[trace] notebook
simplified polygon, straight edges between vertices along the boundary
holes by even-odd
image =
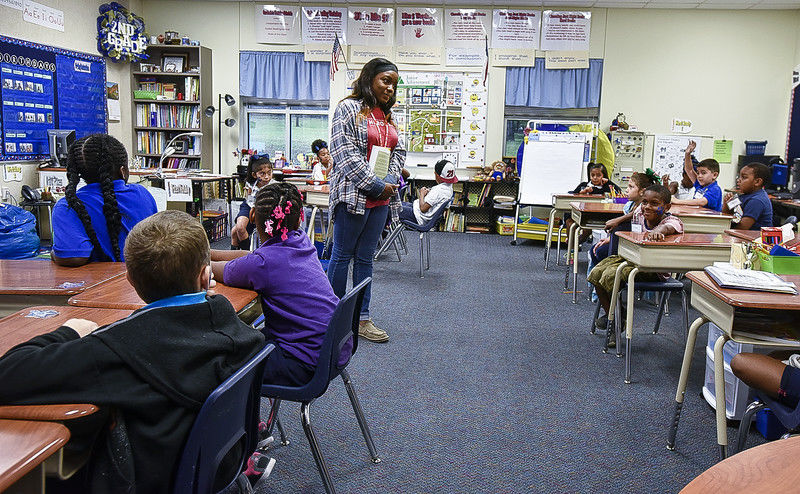
[[[759,291],[792,294],[798,293],[794,283],[785,281],[775,274],[769,272],[738,269],[719,265],[705,267],[705,271],[720,287],[725,288],[741,289]]]

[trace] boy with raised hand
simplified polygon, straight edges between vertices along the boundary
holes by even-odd
[[[692,153],[696,147],[696,141],[690,141],[685,151],[684,170],[687,175],[694,183],[695,190],[692,199],[673,199],[671,204],[682,205],[693,205],[700,206],[717,211],[721,211],[722,207],[722,191],[716,180],[719,174],[719,163],[715,160],[710,158],[699,162],[696,166],[696,170],[692,163]]]
[[[683,224],[679,218],[670,214],[671,196],[669,189],[661,184],[657,184],[649,187],[644,191],[641,203],[634,211],[631,221],[631,231],[635,233],[644,233],[645,240],[662,241],[666,236],[683,232]],[[616,254],[601,261],[592,269],[587,279],[595,287],[597,296],[606,314],[595,321],[595,326],[601,329],[605,329],[610,305],[610,300],[617,268],[625,259]],[[640,281],[655,281],[664,280],[669,277],[669,273],[639,273],[636,279]],[[622,269],[621,275],[623,280],[627,280],[628,275],[634,266],[630,265]],[[609,346],[614,346],[615,340],[608,341]]]
[[[773,213],[772,204],[764,188],[771,178],[769,168],[761,163],[754,162],[746,165],[740,171],[737,180],[739,195],[735,199],[733,193],[727,193],[724,199],[722,212],[734,215],[735,219],[732,223],[732,228],[751,230],[758,230],[762,227],[773,227]]]
[[[202,404],[214,389],[248,361],[264,344],[264,335],[239,320],[229,301],[222,296],[206,294],[211,278],[208,240],[202,226],[188,214],[177,211],[163,211],[143,220],[130,231],[124,248],[128,279],[138,294],[148,305],[122,320],[100,328],[89,320],[73,319],[51,332],[34,338],[8,351],[0,360],[0,405],[21,405],[65,403],[93,403],[112,418],[103,429],[90,458],[83,491],[104,492],[171,493],[173,479],[183,447]],[[238,466],[229,461],[218,475],[224,487]],[[88,440],[74,436],[71,441]]]

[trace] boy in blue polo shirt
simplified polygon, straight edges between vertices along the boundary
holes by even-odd
[[[717,211],[721,211],[722,207],[722,192],[716,180],[719,174],[719,163],[713,159],[706,159],[698,163],[695,168],[692,163],[692,153],[696,147],[695,141],[690,141],[685,151],[685,156],[684,169],[690,180],[694,182],[695,191],[692,199],[673,199],[671,204],[680,205],[693,205],[705,207]]]
[[[738,198],[734,199],[734,194],[730,193],[726,194],[723,206],[723,213],[733,214],[735,218],[732,224],[732,228],[751,230],[758,230],[762,227],[773,227],[773,213],[772,204],[764,188],[770,179],[770,171],[766,165],[755,162],[746,165],[741,169],[737,181],[739,192]]]

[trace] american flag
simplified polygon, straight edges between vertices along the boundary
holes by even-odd
[[[489,57],[488,36],[486,36],[485,39],[485,64],[484,73],[483,86],[486,87],[486,84],[488,76]]]
[[[341,54],[342,56],[342,47],[338,37],[337,33],[334,40],[331,54],[330,71],[330,78],[333,82],[335,74],[338,70],[338,61]]]

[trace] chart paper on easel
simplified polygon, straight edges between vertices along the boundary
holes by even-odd
[[[566,141],[536,141],[532,140],[525,146],[520,183],[520,204],[533,204],[550,205],[553,193],[565,193],[573,189],[580,180],[583,163],[585,144],[584,140]]]

